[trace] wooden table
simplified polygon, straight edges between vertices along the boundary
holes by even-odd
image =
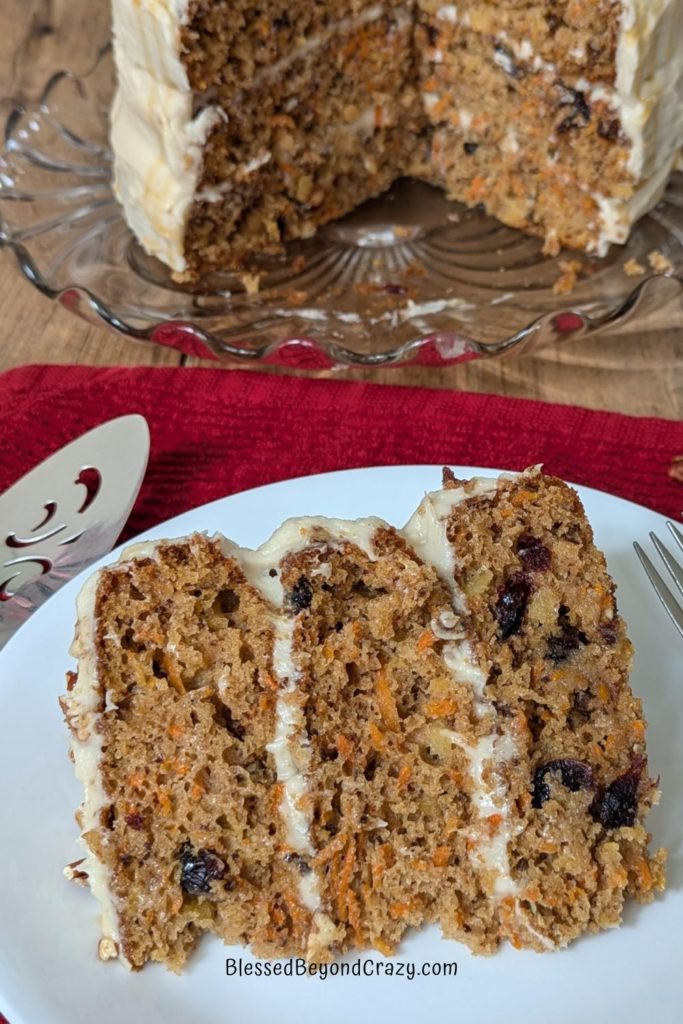
[[[631,323],[624,332],[574,343],[561,351],[552,348],[537,355],[505,361],[477,362],[438,371],[414,368],[338,374],[395,383],[492,392],[675,419],[683,419],[683,307],[676,301],[647,319]],[[201,365],[200,361],[163,348],[133,343],[103,329],[89,325],[43,297],[21,277],[9,252],[0,254],[0,370],[28,363],[83,363],[101,365]],[[53,69],[67,67],[82,71],[94,58],[94,41],[104,37],[109,16],[109,0],[1,0],[0,11],[0,114],[3,118],[10,106],[10,97],[28,99],[35,96]]]

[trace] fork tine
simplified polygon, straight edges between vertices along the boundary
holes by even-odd
[[[659,539],[654,532],[650,532],[650,537],[658,553],[662,559],[672,578],[679,592],[683,597],[683,570],[669,550]]]
[[[680,634],[683,636],[683,612],[676,599],[638,542],[634,542],[634,548],[656,593]]]
[[[671,521],[667,521],[667,526],[675,539],[679,547],[683,550],[683,532]]]

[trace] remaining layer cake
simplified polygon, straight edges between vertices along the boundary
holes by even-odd
[[[111,114],[116,187],[129,223],[144,247],[178,273],[193,277],[216,268],[249,266],[251,257],[280,252],[287,241],[312,235],[316,228],[387,188],[399,176],[410,173],[444,187],[456,199],[483,206],[505,223],[543,237],[550,253],[564,245],[604,255],[611,242],[624,243],[634,222],[660,199],[683,142],[683,0],[464,0],[456,5],[433,0],[309,0],[295,5],[276,0],[255,7],[241,0],[113,0],[115,49],[120,84]]]
[[[245,256],[280,252],[285,241],[312,235],[316,227],[353,209],[361,201],[384,191],[409,161],[423,116],[413,66],[411,1],[390,0],[369,4],[363,0],[306,0],[296,4],[275,0],[259,6],[239,0],[226,4],[208,0],[169,3],[156,0],[114,0],[114,26],[120,85],[112,116],[112,138],[116,161],[116,187],[131,225],[146,249],[180,272],[243,264]]]
[[[612,242],[625,243],[634,222],[658,201],[683,143],[683,59],[679,50],[683,31],[683,3],[672,0],[537,0],[462,0],[456,5],[444,5],[438,0],[418,0],[422,94],[432,128],[429,177],[469,206],[480,202],[502,222],[545,238],[547,251],[556,252],[563,245],[604,255]]]
[[[627,685],[632,652],[614,601],[614,590],[574,490],[534,470],[517,477],[456,483],[427,496],[402,532],[378,520],[291,519],[257,552],[238,548],[222,538],[195,537],[135,548],[90,580],[79,598],[75,652],[80,662],[63,703],[85,801],[79,815],[86,855],[69,873],[88,883],[103,908],[101,958],[119,956],[135,969],[157,959],[178,970],[201,932],[211,931],[230,943],[249,943],[259,956],[300,955],[319,962],[355,946],[393,953],[407,928],[431,922],[480,953],[493,950],[502,939],[541,951],[561,947],[581,934],[617,925],[627,896],[647,903],[663,885],[663,851],[650,856],[644,819],[657,794],[647,770],[642,709]]]

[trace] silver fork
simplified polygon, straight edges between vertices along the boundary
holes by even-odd
[[[680,597],[677,598],[655,567],[638,542],[634,542],[634,548],[656,593],[680,634],[683,636],[683,568],[676,558],[657,536],[654,532],[650,532],[649,536],[675,584]],[[667,526],[680,549],[683,550],[683,533],[672,521],[667,521]]]

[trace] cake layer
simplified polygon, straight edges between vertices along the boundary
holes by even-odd
[[[663,852],[649,856],[644,821],[656,797],[655,784],[648,778],[642,707],[627,685],[632,654],[602,554],[595,549],[591,530],[576,493],[560,481],[532,471],[519,477],[503,478],[494,486],[475,494],[453,481],[444,491],[428,497],[405,533],[420,539],[428,522],[432,537],[440,525],[452,555],[447,572],[454,578],[455,600],[466,608],[465,625],[478,663],[486,675],[485,697],[495,708],[499,747],[509,753],[495,768],[506,796],[507,820],[502,821],[508,871],[494,883],[500,938],[541,951],[565,945],[580,934],[618,925],[627,896],[646,902],[663,886]]]
[[[426,62],[422,93],[433,129],[428,176],[446,189],[452,197],[471,206],[482,203],[488,211],[507,224],[544,237],[551,252],[561,245],[584,249],[600,248],[604,229],[600,205],[603,194],[632,196],[633,184],[627,166],[630,148],[615,110],[604,96],[604,88],[573,76],[562,77],[545,67],[535,71],[533,58],[519,59],[512,44],[440,17],[433,48],[424,50]]]
[[[504,223],[545,238],[547,251],[554,253],[563,245],[604,255],[611,243],[625,243],[634,221],[657,201],[678,156],[683,136],[683,64],[675,41],[683,30],[683,4],[661,3],[642,7],[612,2],[596,4],[558,4],[528,3],[492,5],[474,0],[455,6],[420,0],[422,75],[423,98],[433,129],[432,149],[427,165],[416,172],[444,186],[452,197],[473,206],[479,203]]]
[[[201,931],[211,931],[230,943],[246,943],[260,956],[301,955],[320,963],[353,947],[393,953],[406,930],[430,921],[477,952],[492,952],[502,940],[541,951],[564,946],[578,935],[618,924],[626,897],[646,902],[664,886],[663,851],[650,855],[644,820],[658,793],[648,774],[642,708],[628,687],[631,652],[605,565],[574,490],[531,469],[524,474],[466,483],[447,478],[445,488],[426,497],[402,532],[375,518],[350,522],[320,518],[290,519],[257,551],[200,536],[130,549],[119,563],[93,577],[80,596],[75,652],[80,666],[62,703],[72,734],[77,775],[87,787],[80,819],[87,859],[73,871],[87,879],[103,910],[101,957],[119,956],[134,969],[152,958],[179,970]]]
[[[302,953],[309,926],[297,900],[298,872],[277,853],[286,840],[274,800],[275,771],[267,749],[275,728],[275,689],[273,674],[273,629],[263,602],[223,544],[197,536],[181,541],[128,550],[121,564],[94,577],[79,599],[77,636],[73,650],[79,659],[79,672],[62,704],[72,732],[76,771],[87,790],[80,818],[87,858],[81,868],[103,909],[101,957],[120,956],[133,968],[158,959],[178,970],[201,932],[209,929],[231,943],[250,941],[264,953]]]
[[[463,645],[463,635],[448,592],[431,566],[423,564],[395,530],[380,527],[363,549],[320,530],[313,545],[283,561],[279,572],[292,609],[296,608],[294,647],[310,748],[307,772],[312,811],[311,836],[321,896],[337,926],[336,951],[370,945],[386,953],[393,952],[406,928],[434,920],[478,950],[491,949],[493,918],[480,873],[469,866],[468,845],[477,806],[467,756],[492,724],[477,713],[475,696],[466,675],[457,678],[441,656],[445,642]],[[458,734],[461,744],[444,742],[444,728]]]
[[[391,184],[413,150],[423,118],[417,90],[412,84],[412,23],[409,3],[368,4],[344,2],[301,6],[290,13],[276,7],[271,18],[245,19],[251,5],[218,33],[210,31],[217,10],[210,4],[203,20],[196,14],[185,32],[198,37],[198,55],[209,55],[210,66],[196,65],[188,54],[190,80],[197,80],[224,112],[207,139],[202,173],[188,223],[185,245],[194,272],[228,263],[237,264],[253,252],[277,254],[285,241],[312,235],[317,227],[353,209],[361,201],[381,193]],[[217,61],[215,51],[203,43],[218,36],[229,59]]]

